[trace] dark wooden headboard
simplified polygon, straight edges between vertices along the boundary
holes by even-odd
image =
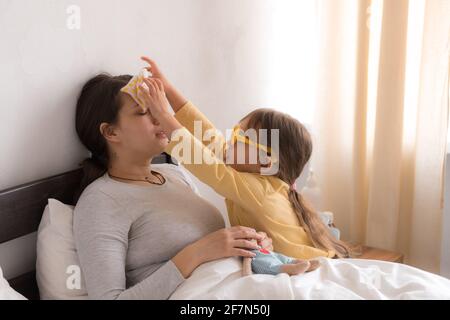
[[[82,177],[82,169],[77,169],[72,171],[28,183],[2,191],[0,191],[0,244],[26,235],[37,231],[42,217],[42,215],[49,198],[56,199],[66,204],[75,205],[74,198]],[[35,276],[35,270],[8,281],[14,289],[29,299],[36,300],[40,298]],[[164,153],[153,159],[153,163],[173,163],[169,155]]]
[[[29,183],[8,189],[0,192],[0,243],[6,242],[26,235],[37,231],[39,226],[43,211],[50,197],[61,201],[65,203],[73,205],[74,194],[79,186],[82,175],[82,168],[72,171]],[[8,281],[10,285],[17,291],[29,299],[40,299],[35,277],[35,272],[33,271]]]

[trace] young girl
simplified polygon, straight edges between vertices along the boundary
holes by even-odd
[[[306,263],[303,261],[319,257],[349,257],[349,249],[344,243],[334,238],[320,219],[316,212],[306,205],[302,197],[295,189],[295,181],[300,175],[312,152],[312,145],[310,135],[302,124],[288,115],[269,109],[258,109],[246,116],[235,128],[231,145],[236,156],[239,143],[245,145],[246,161],[252,147],[268,150],[268,156],[265,160],[258,156],[256,163],[227,164],[217,156],[217,150],[225,149],[226,143],[221,135],[213,135],[211,139],[201,141],[194,137],[195,122],[201,125],[201,133],[215,128],[206,117],[190,102],[186,100],[164,76],[153,61],[148,58],[142,58],[151,65],[146,69],[152,73],[152,78],[144,79],[139,91],[139,98],[145,101],[144,110],[157,120],[165,134],[172,139],[166,150],[199,179],[225,198],[231,225],[241,225],[264,231],[272,238],[275,251],[292,258],[283,261],[283,257],[272,257],[279,262],[267,273],[288,272],[282,264],[299,265],[294,273],[311,270],[317,267],[317,263]],[[250,129],[266,129],[268,134],[267,144],[263,145],[258,138],[256,142],[243,136],[242,132]],[[271,131],[275,129],[279,130],[279,149],[275,160],[271,156]],[[275,161],[278,168],[274,175],[261,175],[261,171],[275,165]],[[182,149],[184,153],[191,153],[192,158],[178,152],[180,145],[190,147]],[[171,115],[167,109],[169,102],[175,112],[175,116]],[[201,162],[192,161],[186,162],[186,158],[195,159],[200,154]],[[207,145],[221,146],[213,151]]]

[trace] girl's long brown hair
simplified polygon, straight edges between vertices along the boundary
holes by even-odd
[[[267,129],[267,144],[271,148],[271,130],[279,129],[279,152],[278,156],[279,166],[277,177],[292,186],[300,175],[312,154],[312,142],[310,134],[304,126],[299,121],[288,115],[271,109],[257,109],[248,115],[244,120],[248,120],[247,124],[247,128],[252,128],[257,130],[262,129]],[[307,204],[300,193],[290,188],[288,195],[293,208],[298,217],[300,224],[305,230],[313,243],[315,247],[329,251],[334,251],[339,258],[349,257],[352,253],[350,247],[342,241],[338,240],[333,236],[312,207]]]

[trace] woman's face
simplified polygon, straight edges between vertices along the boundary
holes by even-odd
[[[118,121],[115,128],[118,139],[117,145],[121,150],[121,152],[127,152],[134,156],[146,158],[150,158],[163,152],[168,143],[168,139],[159,124],[150,114],[148,109],[144,109],[137,104],[128,94],[120,93],[122,105],[118,117]]]

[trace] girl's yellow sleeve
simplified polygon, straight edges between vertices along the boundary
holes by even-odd
[[[198,139],[218,156],[219,156],[218,151],[222,154],[225,148],[226,143],[224,137],[220,131],[215,128],[215,127],[203,113],[197,108],[196,108],[192,102],[188,101],[175,115],[175,117],[179,122],[182,125],[193,135]]]
[[[254,210],[262,206],[262,201],[264,198],[264,189],[257,174],[245,173],[239,172],[228,166],[220,159],[208,148],[197,139],[185,128],[181,128],[172,133],[171,141],[166,149],[166,151],[195,176],[201,181],[214,189],[217,193],[247,209]]]

